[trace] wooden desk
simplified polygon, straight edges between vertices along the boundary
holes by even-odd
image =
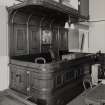
[[[89,105],[105,105],[105,84],[100,84],[95,87],[89,90],[86,95],[85,100],[86,104]]]

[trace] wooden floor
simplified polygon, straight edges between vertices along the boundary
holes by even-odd
[[[9,89],[7,90],[3,91],[5,92],[0,92],[0,105],[37,105],[32,103],[28,101],[27,102],[27,97],[26,97],[23,95],[21,95],[16,92]]]
[[[6,93],[8,92],[0,92],[0,105],[35,105],[37,104],[29,103],[26,101],[25,102],[23,98],[23,100],[19,99],[17,101],[16,96],[10,96],[13,94],[9,95]],[[84,92],[78,96],[70,102],[66,105],[86,105],[84,101],[84,93],[86,92]],[[10,93],[12,92],[10,91],[9,91]],[[18,98],[18,97],[17,96],[17,98]],[[24,98],[25,98],[25,97],[24,96]],[[20,100],[22,101],[19,101]]]
[[[84,92],[78,96],[70,102],[66,105],[87,105],[85,103],[85,99],[84,98],[85,92]]]

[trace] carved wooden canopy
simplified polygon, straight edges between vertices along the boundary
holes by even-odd
[[[35,14],[44,15],[42,14],[47,15],[51,15],[53,17],[60,19],[62,18],[62,20],[67,21],[67,20],[69,16],[74,19],[78,20],[79,15],[78,10],[75,9],[69,6],[67,6],[59,2],[57,2],[53,0],[25,0],[25,1],[19,4],[9,7],[8,8],[9,14],[13,13],[14,11],[18,10],[25,13],[30,14]]]

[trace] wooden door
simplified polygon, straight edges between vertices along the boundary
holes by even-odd
[[[27,77],[27,72],[22,68],[18,68],[13,66],[11,67],[10,68],[10,88],[11,88],[20,92],[24,94],[27,94],[27,80],[28,82]]]
[[[39,53],[40,51],[40,37],[39,28],[37,27],[30,27],[29,30],[29,42],[30,50],[30,54]]]
[[[27,38],[26,27],[23,25],[15,25],[14,30],[14,36],[15,40],[14,38],[15,42],[15,55],[23,55],[27,54]],[[13,46],[14,46],[14,45],[13,44]]]

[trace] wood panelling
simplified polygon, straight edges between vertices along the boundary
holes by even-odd
[[[39,28],[35,26],[31,26],[29,29],[29,45],[30,53],[33,54],[41,52],[40,51],[40,33]]]
[[[10,55],[13,56],[18,55],[33,54],[41,52],[48,52],[51,47],[55,53],[55,55],[59,56],[59,51],[62,50],[67,50],[67,39],[68,34],[67,30],[64,29],[64,23],[63,19],[58,20],[58,18],[56,19],[54,19],[54,16],[44,16],[43,14],[39,16],[38,14],[28,14],[22,11],[19,10],[10,15],[13,17],[9,20],[10,22],[10,41]]]
[[[27,54],[27,40],[26,27],[23,25],[15,25],[14,30],[15,44],[15,54],[16,54],[20,55]]]
[[[27,73],[24,68],[20,67],[19,68],[15,67],[10,67],[11,71],[10,72],[10,87],[24,94],[27,94]]]
[[[37,102],[40,98],[40,102],[44,100],[47,103],[41,105],[47,105],[45,104],[52,105],[64,105],[73,98],[72,95],[72,93],[76,93],[73,95],[76,96],[78,91],[79,93],[81,92],[83,88],[82,85],[83,77],[85,76],[84,73],[87,75],[90,73],[88,72],[85,73],[85,71],[90,71],[90,68],[88,68],[91,65],[86,63],[93,59],[90,59],[86,57],[86,59],[81,58],[75,63],[68,60],[69,61],[52,62],[54,63],[41,64],[33,63],[26,60],[19,61],[21,60],[17,59],[11,59],[10,68],[11,68],[10,71],[11,77],[10,75],[11,81],[10,88],[12,88],[18,91],[26,93],[29,92],[28,96],[32,96],[32,99]],[[85,68],[83,64],[84,60],[88,67],[86,68]],[[65,104],[62,104],[57,102],[59,99],[59,102],[63,102],[61,101],[63,100]],[[30,76],[27,75],[29,74]],[[25,84],[27,83],[28,85]],[[80,90],[77,89],[79,88]],[[66,91],[66,95],[65,93]]]
[[[68,30],[67,30],[63,28],[62,27],[59,31],[59,35],[60,45],[60,50],[68,50]]]
[[[55,28],[53,28],[52,31],[53,36],[52,37],[52,48],[56,59],[59,55],[59,40],[58,42],[59,34],[59,30],[58,32],[59,28],[57,27]]]

